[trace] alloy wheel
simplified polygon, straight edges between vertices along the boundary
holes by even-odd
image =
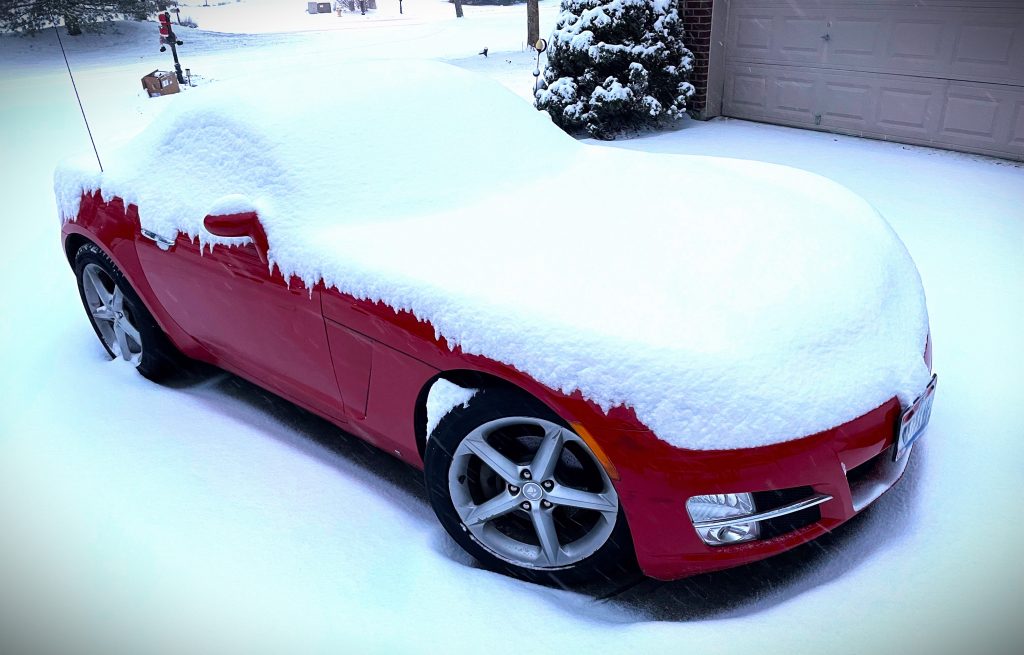
[[[82,286],[89,312],[105,345],[116,357],[120,357],[134,366],[138,366],[142,358],[143,348],[141,336],[129,304],[125,302],[124,294],[109,273],[96,263],[88,263],[82,271]]]
[[[557,569],[571,566],[596,552],[609,538],[615,527],[619,511],[618,497],[604,469],[585,442],[571,430],[545,420],[524,415],[494,420],[479,426],[463,439],[456,449],[449,472],[449,493],[463,529],[494,555],[514,565],[535,569]]]

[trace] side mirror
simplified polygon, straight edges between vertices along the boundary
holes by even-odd
[[[269,246],[266,234],[255,212],[238,213],[215,215],[207,215],[204,220],[204,227],[211,235],[223,237],[248,237],[252,242],[261,261],[266,263]]]

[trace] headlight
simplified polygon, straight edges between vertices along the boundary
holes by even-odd
[[[737,520],[756,513],[752,494],[747,493],[694,496],[687,500],[686,507],[692,522],[702,540],[709,545],[724,545],[753,540],[759,537],[759,527],[757,521],[747,522]]]

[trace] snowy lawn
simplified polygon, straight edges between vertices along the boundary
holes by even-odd
[[[1017,652],[1024,642],[1021,504],[1024,481],[1024,405],[1016,377],[1024,359],[1019,333],[1024,315],[1024,167],[996,160],[728,120],[686,123],[677,131],[614,143],[610,147],[739,157],[787,164],[828,176],[860,193],[885,215],[909,248],[925,281],[940,383],[931,426],[901,484],[860,517],[816,544],[748,568],[671,583],[646,582],[606,600],[516,582],[472,567],[436,524],[415,471],[232,376],[214,372],[170,388],[155,386],[107,358],[88,325],[60,246],[51,177],[57,159],[90,148],[50,34],[30,44],[0,39],[0,178],[5,236],[0,344],[0,653],[522,652],[599,652],[958,653]],[[441,57],[464,62],[518,89],[530,89],[532,64],[519,48],[523,19],[519,12],[468,7],[464,25],[446,17],[342,32],[247,37],[195,32],[191,67],[209,80],[224,79],[268,61],[345,57],[370,48],[378,56]],[[141,96],[137,78],[168,59],[155,51],[155,27],[127,25],[123,42],[107,37],[77,44],[71,58],[101,148],[147,124],[170,99],[149,100]],[[486,44],[493,50],[487,61],[473,55]],[[188,193],[167,179],[168,193]]]

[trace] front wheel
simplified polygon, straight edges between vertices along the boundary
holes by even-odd
[[[99,247],[89,243],[80,247],[75,256],[74,265],[81,299],[94,329],[105,349],[112,358],[120,358],[131,364],[144,376],[153,380],[162,380],[181,368],[184,358],[166,336],[116,265]]]
[[[575,584],[612,579],[636,572],[628,528],[613,484],[587,444],[554,413],[528,396],[504,389],[486,389],[475,394],[465,408],[457,408],[443,418],[430,437],[425,452],[425,473],[431,505],[446,530],[463,548],[490,569],[540,583]]]

